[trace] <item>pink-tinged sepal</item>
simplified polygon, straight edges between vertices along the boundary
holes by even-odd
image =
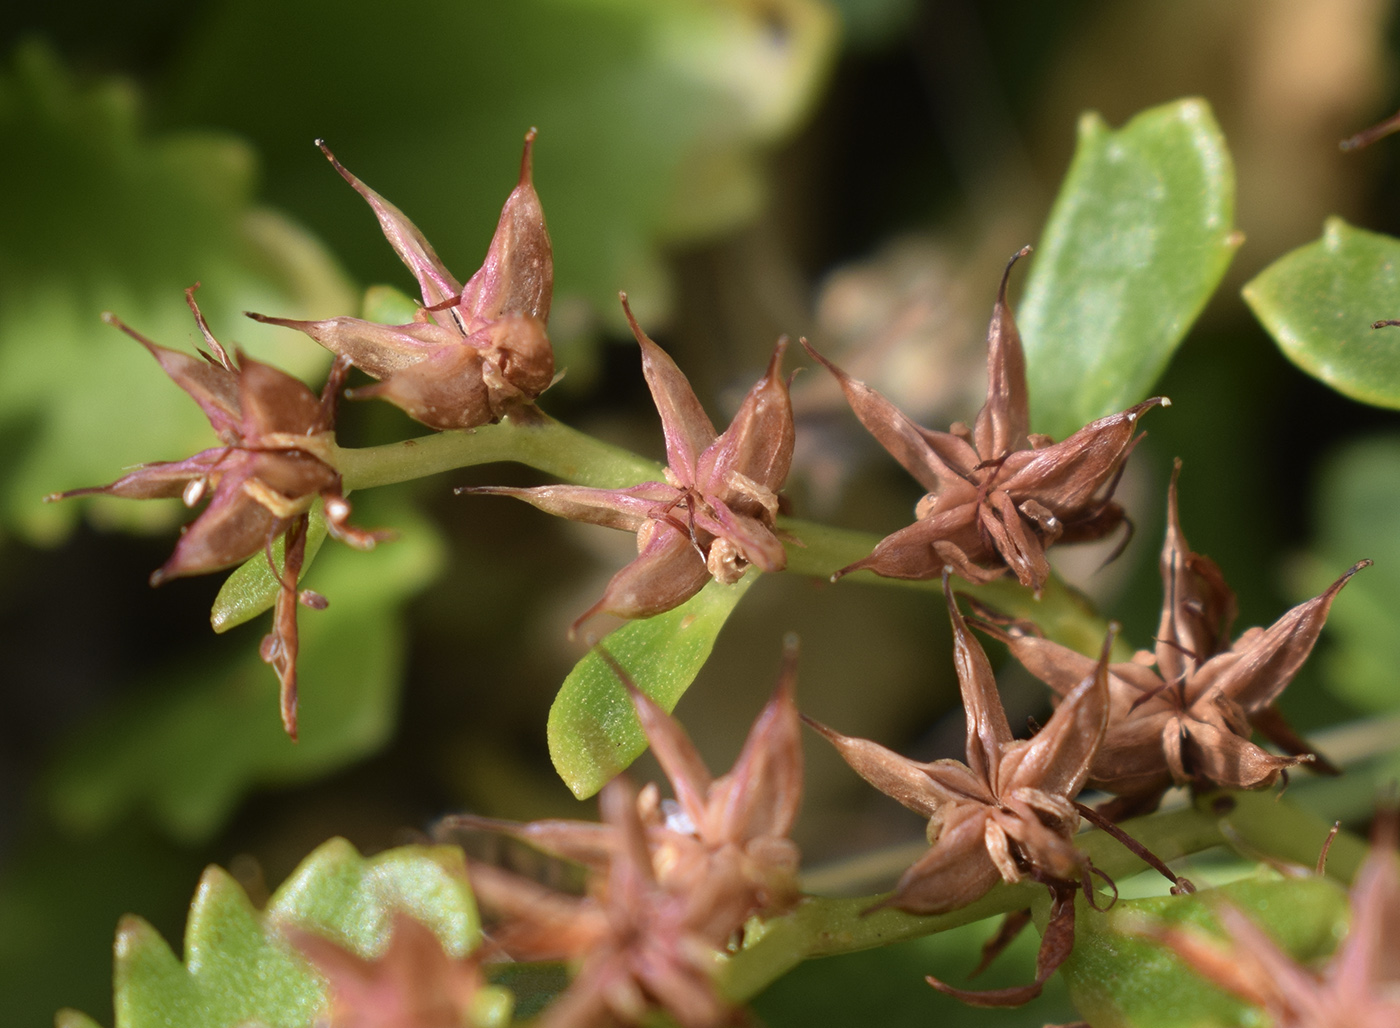
[[[426,305],[431,306],[460,295],[461,287],[437,256],[432,246],[418,229],[398,208],[372,189],[341,165],[324,141],[318,139],[316,143],[336,170],[371,206],[387,240],[403,262],[419,282]]]
[[[552,245],[546,229],[543,209],[533,184],[532,171],[533,146],[537,133],[533,128],[526,134],[518,183],[504,206],[485,261],[461,291],[460,308],[470,319],[492,323],[507,314],[528,315],[542,323],[547,322],[551,308],[553,280]]]
[[[694,485],[697,479],[697,466],[700,455],[715,441],[716,432],[684,374],[670,357],[640,327],[633,316],[625,294],[620,294],[623,309],[635,338],[641,349],[643,373],[662,422],[668,465],[679,481],[687,485]]]

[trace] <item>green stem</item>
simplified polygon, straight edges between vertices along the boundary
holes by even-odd
[[[602,488],[617,488],[662,478],[662,467],[624,449],[603,442],[541,414],[528,421],[507,421],[470,430],[447,431],[406,441],[367,448],[337,449],[333,458],[348,491],[400,483],[468,466],[503,461],[517,461],[571,482]]]

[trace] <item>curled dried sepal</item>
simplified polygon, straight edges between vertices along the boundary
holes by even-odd
[[[1021,583],[1039,593],[1050,574],[1045,552],[1051,544],[1090,541],[1110,533],[1125,519],[1123,509],[1111,499],[1126,459],[1140,438],[1136,422],[1147,410],[1170,402],[1157,396],[1118,414],[1099,419],[1059,443],[1031,432],[1023,350],[1005,294],[1012,265],[1031,250],[1028,246],[1014,255],[1002,278],[988,333],[988,394],[972,429],[960,423],[945,433],[919,427],[879,393],[847,375],[803,341],[809,353],[834,374],[860,422],[929,491],[916,508],[916,522],[882,540],[869,557],[840,569],[833,578],[864,569],[889,578],[934,579],[947,565],[967,581],[985,582],[1002,576],[1008,568]]]
[[[1078,890],[1075,886],[1062,883],[1052,883],[1050,887],[1052,898],[1051,910],[1037,955],[1035,980],[1027,985],[990,990],[971,990],[956,988],[931,975],[926,976],[926,981],[935,988],[969,1005],[989,1008],[1018,1006],[1037,998],[1051,975],[1072,953],[1074,942],[1075,900]]]
[[[795,437],[787,382],[780,370],[788,339],[779,339],[763,378],[749,391],[725,433],[718,435],[681,370],[638,326],[622,294],[623,307],[641,350],[644,375],[662,420],[668,463],[664,482],[650,482],[617,490],[561,485],[532,488],[482,487],[457,491],[514,496],[557,516],[637,533],[639,556],[615,575],[601,598],[572,624],[571,635],[592,616],[604,613],[626,618],[649,617],[670,610],[694,596],[711,579],[734,583],[753,565],[763,571],[781,571],[786,565],[786,553],[774,530],[780,491],[790,468]]]
[[[184,530],[170,558],[150,576],[152,586],[174,578],[223,570],[264,551],[280,583],[272,633],[262,642],[262,656],[279,674],[283,723],[290,737],[296,738],[297,579],[303,562],[308,511],[320,499],[330,534],[359,549],[369,549],[392,534],[361,530],[349,525],[350,505],[343,495],[340,475],[332,463],[335,399],[350,365],[338,358],[319,398],[297,379],[239,353],[236,362],[212,336],[194,298],[195,286],[186,291],[187,301],[212,352],[197,358],[157,345],[110,314],[103,318],[146,347],[169,376],[202,407],[222,445],[182,461],[145,464],[107,486],[77,489],[47,497],[48,501],[98,493],[136,499],[180,497],[191,508],[207,497],[205,510]],[[285,566],[278,570],[271,549],[278,536],[285,537]],[[307,592],[303,601],[306,606],[325,606],[325,599]]]
[[[481,1004],[486,986],[478,957],[454,958],[447,955],[433,931],[403,912],[394,913],[388,947],[380,957],[370,961],[319,935],[287,924],[280,933],[308,960],[328,983],[328,1002],[317,1024],[330,1028],[462,1028],[478,1023],[475,1014]]]
[[[464,287],[459,285],[422,234],[403,213],[342,166],[322,141],[316,141],[336,169],[370,204],[390,244],[419,282],[424,305],[412,323],[392,327],[345,316],[322,321],[299,321],[249,313],[253,319],[297,329],[379,380],[377,384],[352,391],[353,398],[382,397],[427,426],[442,430],[468,428],[495,422],[531,403],[553,382],[553,354],[546,332],[553,285],[552,251],[541,205],[532,183],[531,156],[535,133],[533,129],[526,136],[519,182],[507,200],[483,265]]]
[[[1224,944],[1191,928],[1153,925],[1143,932],[1169,947],[1202,977],[1265,1011],[1276,1028],[1389,1028],[1400,1023],[1400,866],[1397,862],[1397,811],[1383,810],[1376,819],[1371,851],[1357,876],[1351,895],[1352,923],[1348,933],[1320,975],[1298,964],[1240,909],[1222,901],[1215,910],[1228,938]]]
[[[1251,790],[1271,785],[1285,769],[1313,759],[1272,706],[1311,652],[1337,594],[1369,561],[1358,562],[1320,595],[1293,608],[1268,628],[1251,628],[1231,644],[1229,634],[1236,602],[1216,563],[1189,549],[1176,511],[1179,461],[1168,493],[1168,525],[1160,562],[1165,598],[1154,650],[1109,667],[1110,728],[1091,770],[1090,784],[1120,796],[1105,811],[1117,819],[1154,809],[1171,784]],[[1022,622],[985,623],[988,631],[1005,641],[1020,662],[1061,696],[1067,695],[1094,664],[1092,659],[1039,636],[1034,627]],[[1278,756],[1261,749],[1249,739],[1257,726],[1298,755]]]

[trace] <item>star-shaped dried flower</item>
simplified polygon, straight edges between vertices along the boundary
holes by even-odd
[[[928,819],[929,852],[905,872],[884,904],[918,914],[936,914],[958,909],[980,898],[999,881],[1013,883],[1029,878],[1049,885],[1056,898],[1051,923],[1043,935],[1036,983],[1022,988],[984,993],[959,991],[930,978],[939,989],[983,1005],[1015,1004],[1033,998],[1072,945],[1073,891],[1089,877],[1088,860],[1071,841],[1081,816],[1072,801],[1084,784],[1108,725],[1107,665],[1113,631],[1104,643],[1103,655],[1062,702],[1044,727],[1030,740],[1013,739],[986,654],[968,630],[944,571],[944,589],[954,634],[954,655],[967,720],[966,764],[948,758],[927,763],[910,760],[871,741],[845,736],[805,716],[804,720],[831,741],[850,766],[876,788]]]
[[[315,1022],[325,1028],[467,1028],[477,1022],[475,1015],[485,982],[477,956],[456,959],[447,955],[435,934],[416,919],[400,911],[394,914],[388,948],[378,959],[367,960],[320,935],[288,925],[280,931],[327,981],[329,996],[322,1020]]]
[[[1234,596],[1214,561],[1189,549],[1178,519],[1176,471],[1168,493],[1168,523],[1160,564],[1165,599],[1153,653],[1139,651],[1132,660],[1110,666],[1111,726],[1091,770],[1090,783],[1121,797],[1104,811],[1117,819],[1152,810],[1172,783],[1232,789],[1256,789],[1271,785],[1286,768],[1314,758],[1271,707],[1312,651],[1335,597],[1352,576],[1371,562],[1359,561],[1320,595],[1291,609],[1267,629],[1252,627],[1231,644],[1228,634],[1236,609]],[[1067,695],[1093,666],[1092,659],[1039,636],[1030,625],[1015,621],[1004,629],[988,628],[1005,641],[1020,662],[1061,696]],[[1297,756],[1275,756],[1250,741],[1256,726]]]
[[[787,555],[774,529],[778,498],[793,459],[794,429],[787,382],[780,372],[787,339],[779,339],[764,377],[749,391],[726,431],[718,436],[688,382],[673,360],[639,328],[622,294],[624,310],[641,349],[644,375],[661,417],[668,459],[665,480],[618,489],[555,485],[533,488],[481,487],[457,491],[514,496],[554,515],[637,533],[639,556],[613,577],[601,598],[572,624],[571,635],[588,619],[603,612],[626,618],[648,617],[670,610],[694,596],[711,578],[728,584],[739,580],[752,564],[763,571],[782,571]]]
[[[753,915],[769,916],[792,908],[798,897],[799,850],[788,837],[800,806],[803,782],[803,762],[795,694],[797,646],[790,637],[785,648],[784,663],[775,691],[753,724],[738,759],[727,774],[713,779],[681,724],[639,689],[605,650],[600,649],[628,690],[652,751],[670,781],[675,800],[661,800],[654,785],[641,790],[638,810],[660,884],[679,893],[709,891],[721,902],[709,916],[721,936],[726,937]],[[559,856],[603,873],[617,851],[617,832],[612,825],[568,820],[551,820],[522,823],[460,815],[442,819],[438,829],[484,829],[504,833]]]
[[[553,381],[553,354],[545,330],[552,297],[552,251],[540,202],[531,180],[532,129],[526,137],[519,182],[508,198],[483,265],[463,288],[445,267],[429,243],[403,213],[343,167],[321,140],[316,141],[339,173],[370,203],[390,244],[419,281],[425,306],[410,325],[387,326],[347,316],[312,323],[249,313],[256,320],[298,329],[381,382],[353,391],[356,397],[379,396],[395,404],[416,420],[438,430],[469,428],[491,423],[532,403]]]
[[[622,777],[606,785],[599,799],[609,841],[607,863],[591,875],[588,896],[568,896],[494,868],[473,866],[472,883],[482,905],[505,919],[490,932],[494,945],[513,960],[566,960],[577,968],[571,986],[540,1016],[539,1028],[595,1028],[616,1023],[639,1024],[651,1008],[661,1007],[685,1028],[712,1028],[729,1020],[732,1012],[713,984],[718,955],[737,926],[730,924],[726,891],[730,883],[721,876],[696,880],[692,888],[674,889],[664,884],[658,860],[649,849],[648,833],[638,813],[638,796]]]
[[[1377,818],[1372,848],[1356,879],[1352,893],[1352,920],[1349,932],[1320,975],[1300,966],[1245,914],[1229,903],[1220,903],[1215,911],[1230,940],[1225,946],[1193,929],[1163,926],[1146,933],[1166,944],[1205,979],[1263,1009],[1274,1028],[1391,1028],[1400,1023],[1400,867],[1397,863],[1396,812],[1387,811]]]
[[[296,739],[297,602],[321,609],[327,602],[315,593],[296,591],[304,556],[309,508],[319,497],[330,534],[357,548],[369,549],[388,535],[354,528],[347,523],[351,507],[342,494],[341,478],[333,463],[335,400],[349,365],[337,360],[319,400],[301,381],[240,353],[236,363],[211,333],[194,299],[194,287],[186,291],[187,301],[211,352],[198,358],[157,345],[109,314],[104,318],[146,347],[166,372],[203,410],[223,445],[181,461],[145,464],[108,486],[77,489],[47,497],[48,501],[98,493],[136,499],[181,497],[190,508],[209,495],[209,505],[183,532],[170,559],[150,577],[153,586],[173,578],[219,571],[264,551],[281,583],[275,606],[273,631],[263,640],[261,654],[280,676],[282,718],[288,734]],[[271,546],[279,536],[285,539],[285,570],[277,571]]]
[[[1045,549],[1052,544],[1089,541],[1103,537],[1124,521],[1124,510],[1111,499],[1125,461],[1141,435],[1135,435],[1138,418],[1147,410],[1170,402],[1157,396],[1122,412],[1093,422],[1060,443],[1031,432],[1024,357],[1019,335],[1005,296],[1011,267],[1030,247],[1014,255],[1002,278],[988,333],[988,394],[971,430],[960,422],[945,433],[919,427],[878,392],[851,378],[807,344],[807,351],[835,375],[861,424],[929,491],[916,507],[916,522],[882,540],[869,557],[839,570],[833,578],[863,569],[891,578],[926,579],[937,577],[947,565],[967,581],[982,583],[1002,576],[1008,568],[1023,584],[1039,593],[1050,574]]]

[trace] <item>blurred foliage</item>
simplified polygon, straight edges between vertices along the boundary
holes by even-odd
[[[235,314],[248,307],[298,310],[307,316],[328,316],[354,302],[342,275],[320,245],[287,217],[253,204],[256,157],[246,143],[229,135],[186,131],[152,137],[141,129],[138,93],[126,81],[78,82],[44,46],[33,44],[8,56],[0,81],[0,191],[23,199],[0,224],[0,426],[13,441],[0,459],[0,523],[35,539],[56,541],[83,511],[78,504],[42,505],[45,493],[111,481],[135,462],[183,458],[209,445],[213,437],[203,413],[155,367],[149,354],[99,319],[110,309],[148,337],[177,348],[196,332],[181,291],[196,281],[208,282],[199,299],[216,333],[224,338]],[[315,374],[328,363],[324,354],[238,319],[237,342],[254,355],[300,375]],[[93,517],[105,523],[169,525],[171,509],[104,498],[89,502]]]
[[[1355,228],[1336,216],[1327,221],[1321,239],[1280,258],[1245,286],[1243,296],[1288,358],[1307,372],[1345,395],[1362,402],[1393,408],[1400,407],[1400,340],[1388,326],[1376,329],[1373,322],[1400,317],[1400,239]]]
[[[1240,239],[1233,229],[1235,173],[1225,141],[1208,106],[1200,100],[1187,100],[1144,111],[1115,133],[1094,113],[1080,119],[1078,147],[1032,263],[1019,320],[1024,340],[1034,429],[1061,440],[1096,418],[1120,411],[1145,398],[1224,274]]]
[[[356,493],[357,522],[405,529],[404,539],[363,556],[331,542],[307,577],[332,606],[303,613],[305,738],[295,748],[275,730],[274,678],[255,656],[257,627],[214,639],[197,610],[186,635],[162,636],[155,622],[201,588],[191,581],[133,603],[132,566],[148,571],[146,544],[68,532],[85,509],[100,526],[174,525],[179,504],[39,504],[46,492],[111,481],[133,462],[188,456],[212,438],[201,414],[133,343],[97,320],[106,308],[165,346],[198,341],[179,291],[198,279],[215,334],[316,383],[326,357],[302,338],[242,321],[242,308],[315,318],[357,307],[339,261],[361,281],[408,282],[368,212],[309,145],[324,135],[350,167],[414,217],[454,269],[475,267],[513,179],[523,130],[538,124],[537,177],[559,258],[559,299],[551,326],[570,374],[545,404],[559,418],[631,447],[654,427],[630,348],[619,361],[587,343],[616,320],[615,290],[624,287],[703,393],[722,402],[778,331],[811,330],[811,283],[897,231],[943,255],[915,295],[863,329],[863,345],[902,334],[918,306],[975,310],[875,361],[916,393],[955,398],[980,394],[980,362],[931,356],[975,352],[1001,263],[1035,234],[1069,157],[1074,116],[1094,108],[1122,130],[1087,122],[1073,176],[1084,206],[1060,205],[1029,268],[1022,318],[1037,384],[1032,413],[1052,410],[1045,386],[1099,414],[1145,394],[1228,261],[1229,162],[1209,121],[1127,122],[1132,112],[1185,95],[1204,96],[1228,133],[1240,176],[1238,225],[1251,237],[1232,274],[1244,277],[1310,237],[1326,212],[1397,233],[1392,143],[1342,160],[1332,144],[1382,113],[1386,1],[1142,5],[816,0],[535,0],[378,6],[317,0],[148,0],[116,10],[75,1],[0,15],[0,29],[39,24],[51,40],[0,53],[0,184],[14,200],[0,235],[0,507],[9,681],[0,715],[0,931],[0,1009],[15,1023],[41,1023],[58,1004],[79,1004],[106,1022],[104,970],[118,914],[138,910],[171,934],[199,865],[250,851],[279,874],[329,833],[376,841],[467,800],[494,814],[577,813],[545,759],[545,706],[580,650],[562,645],[563,629],[629,545],[457,503],[439,478],[384,502]],[[1339,600],[1319,657],[1284,698],[1300,723],[1396,707],[1391,531],[1400,485],[1393,414],[1350,404],[1285,363],[1231,292],[1221,292],[1159,386],[1170,397],[1122,484],[1139,535],[1119,564],[1082,581],[1135,644],[1150,638],[1161,599],[1155,564],[1167,467],[1183,455],[1182,518],[1194,547],[1215,557],[1241,596],[1241,625],[1270,622],[1282,609],[1283,555],[1307,548],[1296,578],[1326,581],[1362,555],[1379,561]],[[768,685],[781,630],[804,632],[803,709],[931,760],[961,748],[962,712],[952,710],[945,628],[925,596],[769,576],[733,616],[681,712],[702,751],[723,767]],[[932,992],[921,975],[970,965],[986,924],[883,951],[810,962],[757,1001],[766,1022],[1029,1024],[1073,1019],[1059,976],[1045,999],[1021,1012],[971,1012]],[[1393,345],[1368,322],[1400,313],[1384,300],[1386,238],[1333,222],[1323,240],[1287,256],[1251,285],[1325,358]],[[802,846],[818,858],[899,839],[909,821],[812,751]],[[848,473],[829,492],[830,521],[871,532],[907,522],[912,488],[811,412],[798,432]],[[1088,305],[1074,285],[1093,265],[1069,243],[1073,220],[1126,247],[1154,233],[1194,254],[1191,275],[1150,261],[1131,276],[1132,303]],[[1166,179],[1169,214],[1108,203],[1164,137],[1196,148]],[[1118,348],[1135,397],[1080,391],[1088,365],[1037,353],[1044,340]],[[346,446],[420,433],[384,405],[349,405],[343,413]],[[130,935],[176,995],[198,989],[151,932]],[[989,986],[1028,981],[1035,940],[1028,935],[987,976]],[[223,924],[257,950],[262,930],[225,879]],[[1044,692],[1007,675],[1003,688],[1015,720],[1044,713]],[[1338,295],[1323,288],[1340,258],[1370,286]],[[815,491],[809,454],[791,491],[798,506]],[[1320,328],[1347,306],[1360,327],[1339,335]],[[492,468],[480,483],[533,484],[514,469]],[[1277,277],[1304,254],[1301,280]]]
[[[129,1028],[176,1024],[190,1028],[236,1028],[253,1023],[309,1026],[324,1002],[324,983],[278,936],[279,926],[294,926],[319,934],[367,959],[382,954],[387,945],[393,912],[402,910],[434,930],[449,955],[461,957],[475,947],[481,933],[461,851],[453,847],[402,847],[365,859],[344,839],[334,839],[317,848],[259,911],[235,880],[218,866],[207,869],[191,907],[182,964],[156,930],[139,917],[127,916],[118,929],[116,973],[118,1025]],[[85,1028],[94,1022],[66,1011],[59,1023],[67,1028]]]
[[[555,248],[557,305],[551,330],[569,365],[577,351],[567,347],[592,320],[579,298],[620,326],[615,294],[625,287],[641,322],[655,325],[669,306],[670,288],[656,244],[697,239],[750,220],[766,200],[759,149],[780,140],[807,114],[833,59],[837,21],[821,0],[524,0],[501,4],[414,0],[393,10],[322,0],[228,0],[214,5],[173,78],[171,113],[185,122],[211,122],[242,131],[267,157],[272,197],[306,214],[337,252],[363,254],[375,223],[311,148],[313,138],[324,137],[349,168],[415,219],[451,269],[475,268],[515,176],[521,137],[537,125],[536,178]],[[387,278],[394,265],[385,247],[376,262],[354,265],[368,278]]]

